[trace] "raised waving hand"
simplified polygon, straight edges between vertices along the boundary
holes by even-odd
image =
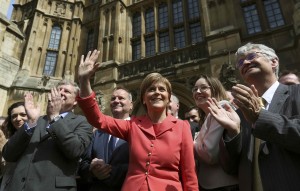
[[[80,89],[80,97],[85,97],[89,96],[92,92],[92,91],[90,83],[90,77],[96,72],[100,65],[97,61],[100,51],[96,50],[92,51],[94,52],[89,51],[85,59],[83,54],[81,57],[81,59],[80,64],[78,70],[78,74]]]
[[[98,68],[100,64],[101,63],[96,62],[100,53],[100,51],[96,50],[92,51],[94,52],[89,51],[85,59],[83,54],[81,57],[81,59],[80,64],[78,70],[78,75],[79,79],[83,78],[87,78],[88,79],[95,73]]]

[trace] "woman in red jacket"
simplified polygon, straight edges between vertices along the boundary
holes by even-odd
[[[99,67],[100,63],[95,63],[100,52],[94,49],[93,53],[89,52],[86,58],[82,57],[78,72],[81,90],[77,100],[79,105],[85,114],[89,122],[95,127],[115,136],[125,140],[130,144],[130,159],[128,173],[122,188],[123,191],[148,191],[152,190],[157,191],[194,191],[199,190],[196,176],[193,149],[193,145],[189,123],[175,118],[167,113],[167,107],[170,100],[171,92],[171,85],[168,80],[158,73],[152,73],[146,76],[140,87],[140,99],[146,110],[146,115],[138,117],[133,117],[128,121],[115,119],[102,113],[101,112],[95,99],[95,94],[92,90],[90,84],[90,78]]]

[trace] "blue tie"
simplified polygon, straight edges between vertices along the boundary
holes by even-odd
[[[115,147],[116,139],[115,137],[111,136],[109,141],[108,144],[108,158],[109,160],[111,156]]]

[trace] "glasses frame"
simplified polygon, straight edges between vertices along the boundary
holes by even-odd
[[[212,87],[210,86],[201,86],[203,87],[199,86],[201,87],[195,86],[192,88],[192,93],[194,93],[198,92],[199,89],[200,91],[200,93],[204,93],[205,92]]]
[[[270,56],[269,54],[263,52],[257,51],[249,53],[245,56],[245,57],[238,60],[236,66],[237,69],[241,68],[244,64],[245,60],[250,61],[251,61],[261,56],[258,54],[262,54]]]

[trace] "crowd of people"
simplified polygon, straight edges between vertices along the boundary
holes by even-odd
[[[79,87],[76,83],[63,79],[48,94],[46,115],[42,116],[39,106],[31,93],[25,93],[23,102],[16,102],[8,108],[7,117],[3,119],[0,132],[1,166],[1,184],[0,191],[51,191],[55,190],[82,191],[199,191],[294,191],[300,188],[300,95],[299,74],[295,71],[285,71],[279,74],[279,58],[273,49],[262,44],[247,43],[236,51],[236,67],[245,84],[235,84],[230,90],[226,90],[218,79],[201,73],[190,93],[196,104],[185,113],[183,120],[179,118],[180,100],[174,93],[170,81],[159,73],[150,73],[141,81],[139,99],[145,110],[145,114],[141,116],[131,116],[133,105],[132,95],[125,87],[117,86],[111,93],[110,106],[111,116],[103,114],[89,80],[102,65],[97,62],[100,50],[90,51],[86,56],[82,56],[78,70]],[[76,115],[73,111],[78,104],[85,116]]]

